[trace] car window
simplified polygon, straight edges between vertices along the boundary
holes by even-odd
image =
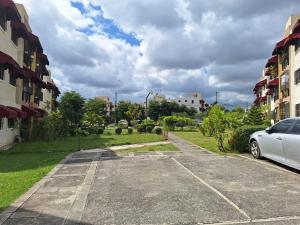
[[[300,120],[297,120],[297,121],[293,127],[291,131],[292,134],[296,134],[300,135]]]
[[[291,127],[294,124],[295,120],[291,119],[287,120],[285,120],[278,123],[272,127],[272,133],[287,133],[287,132]]]

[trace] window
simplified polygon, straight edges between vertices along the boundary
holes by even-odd
[[[288,119],[290,120],[286,120],[278,123],[272,127],[272,133],[287,133],[287,132],[291,127],[295,121],[294,119]]]
[[[185,102],[188,102],[186,99]]]
[[[296,104],[296,108],[295,106],[296,110],[296,117],[300,117],[300,104]]]
[[[194,100],[192,100],[191,103],[194,104]]]
[[[4,126],[3,118],[0,118],[0,130],[3,130],[3,124]]]
[[[13,41],[15,45],[18,45],[18,36],[15,30],[12,30],[11,35],[11,40]]]
[[[296,134],[300,135],[300,120],[297,120],[296,124],[294,125],[291,131],[291,134]]]
[[[14,86],[16,86],[16,75],[10,72],[10,76],[9,83]]]
[[[295,84],[299,84],[300,82],[300,67],[299,69],[295,71],[294,77],[295,81]]]
[[[8,128],[15,128],[15,120],[13,119],[8,119]]]
[[[4,67],[0,66],[0,80],[4,80]]]
[[[6,20],[5,10],[2,8],[0,8],[0,25],[4,31],[5,30],[6,30],[7,27],[5,26],[7,25]]]

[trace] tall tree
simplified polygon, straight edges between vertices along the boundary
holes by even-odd
[[[136,120],[140,119],[140,120],[144,118],[144,111],[145,111],[143,106],[139,104],[135,103],[130,105],[127,112],[125,112],[125,114],[129,120],[129,121],[132,120]]]
[[[245,120],[246,120],[245,122],[250,125],[260,125],[264,124],[265,120],[265,117],[263,113],[261,108],[259,107],[252,107],[250,110],[249,114],[248,115]]]
[[[100,99],[89,99],[85,104],[85,108],[87,112],[91,112],[100,116],[105,116],[107,113],[106,106],[106,102],[104,100]]]
[[[69,121],[71,125],[78,124],[79,124],[83,116],[84,112],[84,98],[78,93],[74,91],[70,91],[72,92],[66,92],[61,98],[59,109],[64,119],[68,120]]]

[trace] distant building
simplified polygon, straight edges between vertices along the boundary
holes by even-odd
[[[107,113],[107,116],[110,116],[111,115],[112,107],[113,107],[109,97],[107,96],[98,96],[94,98],[97,100],[103,100],[106,104],[106,109],[105,109]]]
[[[198,112],[205,112],[209,106],[210,105],[206,103],[203,97],[200,93],[194,93],[183,96],[183,97],[181,96],[173,101],[177,102],[180,105],[185,105],[186,107],[193,108]]]
[[[166,96],[164,95],[162,95],[158,93],[156,93],[153,98],[154,101],[158,102],[167,101]]]

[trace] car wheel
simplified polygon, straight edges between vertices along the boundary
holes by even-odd
[[[261,158],[261,154],[259,146],[257,142],[257,140],[256,142],[255,140],[251,142],[250,147],[251,153],[253,157],[257,159]]]

